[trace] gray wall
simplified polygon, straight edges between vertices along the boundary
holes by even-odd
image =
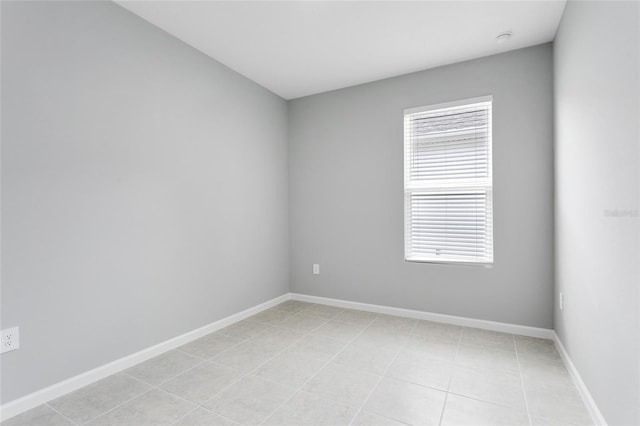
[[[640,2],[568,2],[554,46],[555,70],[556,176],[556,293],[564,292],[565,310],[555,309],[555,328],[608,423],[612,425],[640,424],[640,351],[639,285],[640,281],[640,220],[638,216],[640,189],[640,136],[639,33]]]
[[[3,403],[288,292],[287,143],[287,102],[110,2],[2,3],[2,327],[20,325],[21,349],[2,355],[2,399]]]
[[[547,44],[294,100],[289,103],[290,213],[290,280],[293,292],[547,328],[553,326],[553,193],[552,126],[552,47]],[[403,109],[489,94],[494,95],[494,189],[495,265],[491,268],[405,262],[403,256]],[[312,263],[321,264],[321,275],[312,275]]]

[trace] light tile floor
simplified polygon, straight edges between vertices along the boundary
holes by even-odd
[[[289,301],[240,322],[3,422],[1,426],[34,425],[304,425],[588,425],[592,421],[552,341],[294,301]]]

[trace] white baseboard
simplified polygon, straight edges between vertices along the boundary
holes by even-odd
[[[290,299],[290,294],[286,294],[224,318],[189,332],[109,363],[22,397],[4,404],[0,408],[0,421],[3,421],[59,397],[131,367],[139,363],[190,342],[276,305]]]
[[[558,335],[554,331],[554,341],[559,352],[587,408],[595,424],[599,426],[608,426],[603,416],[576,368]]]
[[[290,293],[290,298],[296,300],[333,306],[360,310],[424,320],[476,328],[547,339],[554,339],[555,332],[551,329],[548,329],[497,322],[421,311],[356,302],[294,293]]]

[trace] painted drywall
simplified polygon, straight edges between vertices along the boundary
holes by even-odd
[[[555,305],[555,329],[609,425],[640,425],[640,319],[639,315],[640,253],[639,199],[640,195],[640,83],[640,2],[577,2],[569,1],[566,7],[554,45],[556,177],[555,219],[556,233],[556,302],[561,291],[564,295],[564,310]]]
[[[553,323],[553,242],[552,51],[550,43],[502,54],[293,100],[289,104],[290,283],[293,292],[551,329]],[[492,268],[405,262],[403,244],[403,109],[475,97],[493,94],[494,246],[495,262]],[[313,263],[320,264],[320,275],[312,275]]]
[[[2,327],[20,326],[21,349],[2,355],[2,402],[6,402],[288,292],[287,143],[287,102],[172,37],[111,2],[2,2]]]

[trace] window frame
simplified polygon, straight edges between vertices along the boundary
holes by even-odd
[[[494,193],[493,186],[493,95],[476,97],[406,109],[403,112],[403,125],[404,213],[404,258],[405,262],[462,265],[492,267],[495,261],[493,215],[493,198]],[[410,149],[411,139],[408,135],[407,121],[412,114],[422,113],[464,107],[488,102],[487,145],[487,177],[480,179],[476,178],[456,179],[444,179],[430,182],[426,181],[417,184],[411,181],[410,176],[411,171],[409,166],[411,159]],[[481,191],[485,193],[485,214],[489,214],[486,223],[489,230],[487,240],[490,245],[490,258],[482,258],[478,260],[466,259],[437,258],[422,256],[411,256],[410,250],[411,232],[411,194],[418,192],[451,194],[471,191]]]

